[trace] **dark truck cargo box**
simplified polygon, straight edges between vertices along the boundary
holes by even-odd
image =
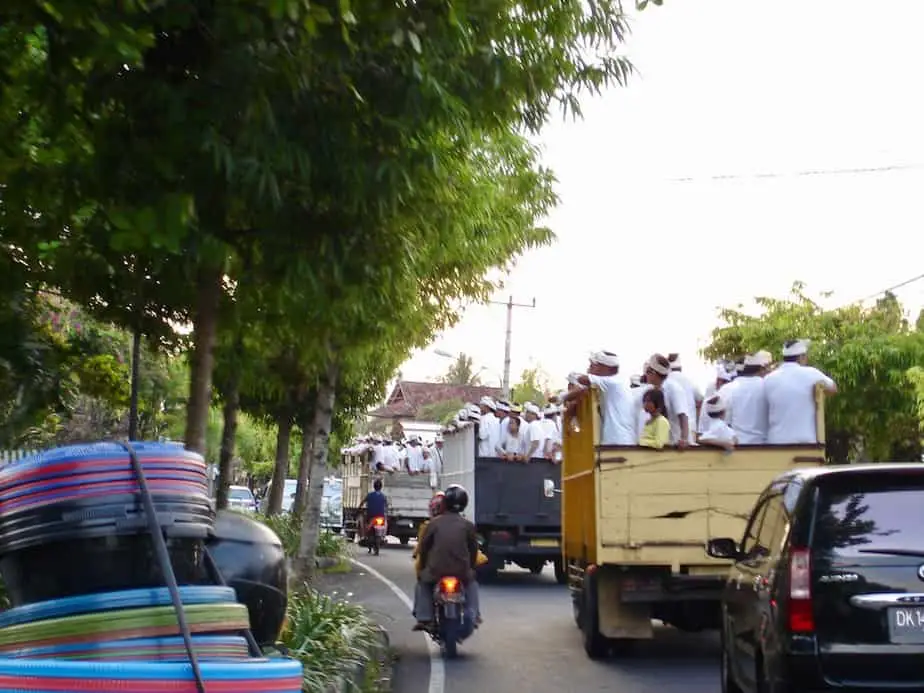
[[[561,559],[561,466],[537,457],[525,463],[476,456],[477,428],[470,427],[446,433],[443,478],[445,483],[460,483],[470,491],[470,503],[467,515],[476,525],[489,562],[481,571],[483,577],[489,577],[508,564],[515,564],[538,574],[547,562],[554,563],[557,580],[565,579]]]

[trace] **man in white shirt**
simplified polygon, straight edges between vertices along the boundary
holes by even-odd
[[[721,390],[725,396],[724,390],[734,381],[735,375],[723,364],[721,363],[716,366],[716,378],[714,382],[708,384],[704,396],[704,401],[708,401],[714,395]],[[701,409],[697,422],[697,434],[703,433],[707,424],[707,416]],[[732,371],[734,370],[732,365]]]
[[[692,413],[691,423],[697,421],[701,406],[704,398],[701,390],[687,375],[682,372],[682,364],[678,353],[672,353],[667,356],[671,364],[671,373],[670,378],[674,381],[682,385],[687,397],[687,411]]]
[[[724,420],[727,412],[727,404],[725,392],[728,388],[724,388],[723,392],[717,392],[703,404],[702,410],[706,417],[705,429],[700,438],[701,445],[722,448],[729,454],[739,442],[736,433]]]
[[[808,340],[792,340],[785,343],[783,349],[783,363],[764,379],[768,408],[768,429],[767,442],[772,445],[817,444],[815,387],[820,384],[825,394],[831,395],[837,393],[837,386],[831,378],[816,368],[807,365]]]
[[[371,448],[372,452],[371,467],[373,471],[385,471],[385,461],[383,441],[380,437],[376,436],[372,442]]]
[[[544,456],[546,435],[544,427],[540,419],[540,409],[536,404],[529,402],[524,405],[524,417],[526,425],[522,428],[525,435],[525,454],[527,459],[540,458]]]
[[[647,383],[663,391],[671,429],[671,444],[681,449],[689,446],[693,435],[692,427],[693,415],[688,408],[688,397],[682,385],[671,377],[670,362],[666,357],[660,354],[654,354],[648,361],[645,374]],[[637,426],[637,409],[635,421]]]
[[[419,438],[414,434],[409,440],[406,450],[406,467],[409,474],[416,475],[424,471],[425,462]]]
[[[558,406],[554,404],[548,404],[543,411],[543,418],[541,421],[545,436],[545,442],[543,455],[546,459],[553,460],[560,459],[562,436]]]
[[[734,381],[721,391],[728,404],[728,410],[725,417],[726,423],[734,430],[739,445],[766,445],[769,422],[768,417],[768,403],[763,375],[772,358],[769,352],[762,351],[745,357],[743,370]]]
[[[478,457],[496,457],[496,447],[499,441],[500,433],[500,419],[497,418],[496,413],[497,406],[492,398],[485,396],[480,401],[481,416],[478,433]]]
[[[618,378],[619,366],[618,356],[610,351],[599,351],[591,355],[590,363],[587,374],[573,374],[573,380],[581,389],[570,390],[565,397],[566,402],[574,400],[582,394],[586,388],[592,387],[598,389],[601,394],[602,429],[600,439],[600,445],[621,445],[632,446],[637,443],[637,415],[634,404],[634,399],[627,384]]]
[[[391,440],[386,438],[383,442],[383,462],[385,470],[389,472],[394,472],[400,470],[399,455],[397,449]]]

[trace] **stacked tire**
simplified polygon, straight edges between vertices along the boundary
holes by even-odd
[[[123,691],[127,693],[192,693],[198,690],[179,614],[157,555],[137,476],[126,448],[115,442],[57,448],[22,460],[0,470],[0,570],[13,608],[0,614],[0,691]],[[257,616],[263,641],[277,635],[285,610],[284,556],[277,537],[263,527],[243,527],[237,516],[217,521],[209,497],[205,460],[177,444],[133,443],[179,589],[179,601],[203,687],[224,693],[296,693],[302,686],[302,666],[297,660],[264,657],[255,650],[250,615]],[[209,562],[208,546],[224,559],[228,573],[251,590],[243,600],[233,586],[224,586],[222,561]],[[250,578],[263,572],[273,579],[260,591],[258,582]]]

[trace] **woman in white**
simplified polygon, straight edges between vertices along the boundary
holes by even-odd
[[[526,461],[526,436],[521,433],[521,421],[517,418],[511,418],[507,427],[503,434],[500,442],[497,447],[498,457],[511,461]]]

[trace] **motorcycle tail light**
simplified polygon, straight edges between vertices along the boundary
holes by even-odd
[[[459,580],[454,577],[443,577],[440,582],[440,588],[442,592],[451,594],[459,592]]]
[[[380,517],[376,517],[373,521],[374,525],[379,526],[385,525],[384,524],[384,518]]]

